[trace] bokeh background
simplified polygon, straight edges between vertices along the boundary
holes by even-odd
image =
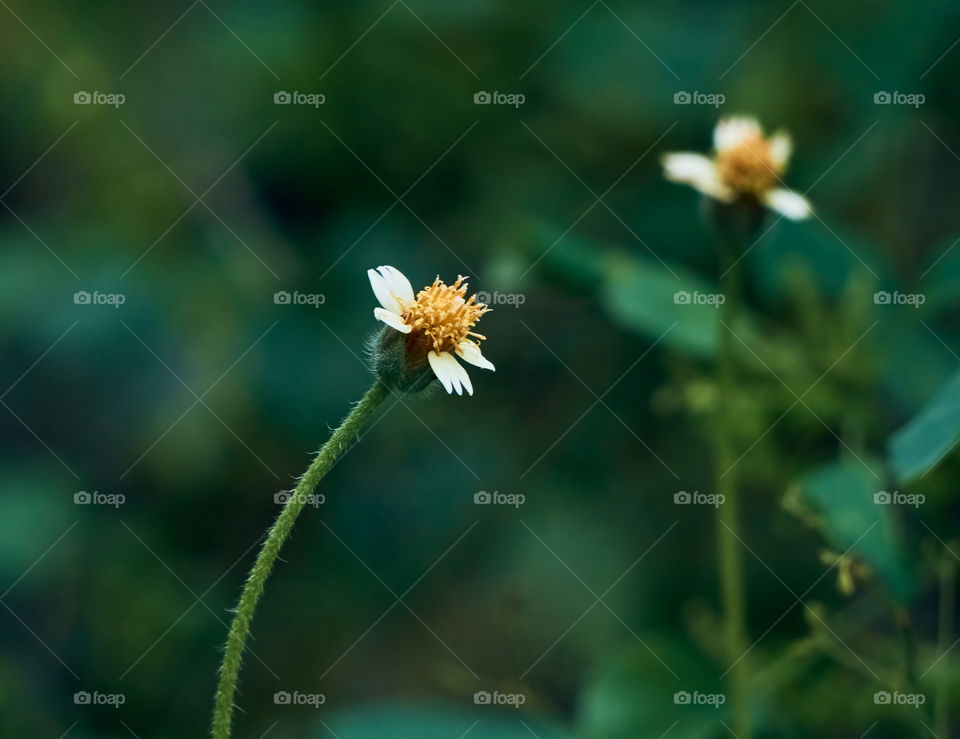
[[[712,492],[717,311],[674,303],[675,291],[717,292],[718,256],[694,191],[664,182],[658,159],[667,150],[707,150],[717,117],[745,112],[792,133],[797,147],[787,182],[812,200],[818,216],[805,223],[774,222],[741,262],[746,304],[737,393],[739,465],[753,719],[758,737],[954,736],[960,722],[953,626],[960,412],[958,312],[960,160],[956,83],[960,7],[944,3],[830,2],[440,2],[95,4],[1,2],[0,277],[0,734],[6,737],[197,737],[206,735],[226,625],[259,541],[311,454],[370,383],[364,344],[376,328],[366,268],[391,263],[419,285],[464,274],[499,303],[481,325],[496,374],[472,371],[476,396],[393,400],[321,486],[324,504],[306,509],[268,585],[241,678],[236,737],[730,737],[730,707],[675,705],[674,692],[724,693],[713,507],[674,504],[677,492]],[[523,696],[521,707],[476,705],[476,691]],[[925,696],[922,706],[876,704],[877,691]],[[324,696],[323,706],[276,704],[277,691]],[[276,92],[324,94],[323,105],[274,103]],[[922,505],[874,504],[878,491],[925,496]],[[475,504],[480,491],[523,496],[522,506]],[[479,91],[524,95],[523,104],[474,104]],[[923,94],[923,104],[875,104],[876,93]],[[674,103],[677,92],[724,96],[722,105]],[[121,706],[76,703],[81,692],[123,696]],[[78,92],[125,96],[121,105],[73,102]],[[920,302],[877,304],[875,291],[923,296]],[[313,304],[275,303],[278,291],[320,296]]]

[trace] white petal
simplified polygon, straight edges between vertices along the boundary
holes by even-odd
[[[460,384],[465,388],[471,397],[473,394],[473,388],[467,370],[455,360],[457,371]]]
[[[405,304],[414,300],[413,290],[408,280],[395,268],[388,266],[381,266],[374,270],[368,270],[368,277],[374,292],[378,300],[385,309],[398,314],[403,312]]]
[[[391,327],[403,333],[408,333],[412,330],[410,326],[406,325],[403,321],[402,317],[397,314],[383,308],[378,307],[374,309],[374,314],[376,318]]]
[[[762,128],[754,117],[733,117],[720,120],[717,124],[714,131],[714,147],[718,152],[735,147],[744,141],[745,139],[762,136]]]
[[[456,364],[456,360],[446,352],[442,353],[431,351],[428,355],[428,361],[437,378],[442,384],[447,393],[451,394],[453,390],[452,371],[450,367],[450,363]]]
[[[379,269],[393,295],[402,302],[413,302],[415,298],[411,284],[407,278],[398,270],[391,266],[381,266]]]
[[[458,345],[456,351],[460,358],[472,365],[493,371],[495,371],[494,365],[487,359],[482,354],[477,344],[468,340],[463,340]]]
[[[688,184],[706,194],[721,200],[729,200],[732,196],[720,181],[715,164],[710,158],[700,154],[692,153],[671,153],[663,156],[662,160],[665,176],[668,180]]]
[[[774,134],[769,141],[771,155],[774,165],[780,169],[784,169],[789,159],[792,152],[792,140],[789,134],[781,131]]]
[[[785,189],[776,189],[768,192],[764,197],[764,203],[772,209],[793,220],[803,220],[812,214],[812,208],[809,202],[801,195]]]
[[[391,293],[390,289],[386,281],[380,273],[370,268],[367,273],[374,293],[383,308],[395,314],[400,314],[402,310],[401,305]]]
[[[716,178],[716,168],[714,162],[709,158],[703,155],[695,153],[673,153],[665,155],[662,159],[666,177],[670,180],[693,184],[705,182]]]
[[[473,391],[469,377],[466,371],[457,361],[452,354],[446,352],[438,353],[432,350],[428,355],[428,361],[435,374],[450,395],[455,390],[458,395],[462,395],[462,391],[465,387],[471,396]]]

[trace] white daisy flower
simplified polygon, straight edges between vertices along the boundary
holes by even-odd
[[[767,138],[756,119],[749,117],[734,117],[720,120],[714,131],[713,142],[715,152],[713,158],[697,153],[669,153],[662,158],[666,179],[690,185],[714,199],[727,203],[746,198],[755,200],[793,220],[805,220],[812,212],[812,206],[803,196],[779,186],[792,150],[792,142],[788,134],[780,131]]]
[[[415,296],[410,282],[400,271],[390,266],[382,266],[367,271],[375,295],[382,306],[374,309],[375,317],[395,330],[407,335],[406,348],[408,356],[421,357],[425,355],[430,367],[447,392],[461,395],[464,389],[472,396],[473,390],[467,371],[457,360],[455,356],[470,364],[494,371],[494,365],[482,355],[477,341],[487,338],[471,330],[481,316],[490,310],[486,305],[476,302],[476,295],[466,299],[467,283],[462,275],[451,285],[446,285],[437,277],[432,285],[427,286]]]

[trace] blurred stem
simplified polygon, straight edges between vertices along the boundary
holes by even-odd
[[[734,331],[740,305],[740,278],[737,260],[740,252],[731,240],[724,237],[721,241],[723,250],[721,288],[726,301],[721,305],[717,365],[718,387],[718,417],[714,432],[714,450],[716,470],[716,493],[725,497],[725,502],[717,508],[717,531],[718,559],[724,615],[724,642],[726,655],[730,662],[730,690],[735,734],[743,739],[752,737],[748,703],[748,669],[745,620],[745,604],[742,549],[735,533],[739,531],[739,503],[734,469],[737,462],[734,409],[737,375]]]
[[[949,649],[953,638],[953,614],[955,578],[955,556],[951,548],[944,553],[941,560],[939,571],[939,613],[938,636],[938,654],[945,655]],[[945,737],[949,736],[949,718],[948,711],[950,670],[944,665],[939,674],[935,706],[935,724],[938,736]]]
[[[372,386],[325,443],[298,483],[268,535],[252,569],[243,591],[230,628],[215,701],[212,731],[213,739],[228,739],[231,732],[231,722],[238,675],[254,612],[272,567],[300,512],[322,478],[351,443],[354,437],[389,393],[389,389],[379,380]]]
[[[917,678],[916,663],[916,640],[909,612],[904,608],[899,608],[895,615],[895,620],[900,630],[904,653],[903,679],[905,684],[912,693],[919,693]]]

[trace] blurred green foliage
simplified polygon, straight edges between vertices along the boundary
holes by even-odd
[[[388,409],[323,483],[324,505],[306,510],[268,586],[241,681],[237,736],[444,737],[726,737],[725,710],[674,704],[674,692],[723,690],[712,509],[674,506],[676,492],[712,489],[714,309],[676,305],[675,291],[715,291],[718,257],[692,191],[663,182],[657,157],[665,151],[706,150],[717,115],[745,112],[792,133],[797,147],[787,183],[810,197],[819,216],[806,224],[776,223],[746,255],[737,437],[741,483],[755,726],[766,737],[923,736],[959,725],[960,717],[934,709],[957,699],[959,662],[942,630],[943,560],[957,556],[957,373],[960,175],[955,43],[960,6],[896,2],[706,3],[372,3],[29,4],[12,1],[0,9],[4,58],[0,198],[0,435],[0,624],[0,736],[193,737],[205,734],[225,628],[259,538],[278,511],[275,502],[369,381],[363,343],[375,329],[366,268],[392,263],[419,284],[469,273],[474,290],[525,297],[521,307],[501,303],[482,323],[496,374],[473,372],[476,397],[409,399]],[[473,505],[478,490],[523,493],[522,509]],[[521,709],[474,705],[477,690],[525,695]],[[323,707],[275,705],[277,690],[325,694]],[[522,107],[473,104],[478,90],[524,93]],[[324,93],[322,107],[273,104],[279,90]],[[921,708],[875,704],[880,690],[925,694]],[[673,104],[679,90],[724,94],[723,107]],[[836,588],[841,558],[864,564],[851,595]],[[922,507],[873,504],[879,490],[925,495]],[[875,92],[924,93],[922,107],[874,104]],[[124,94],[123,106],[74,105],[77,91]],[[75,704],[78,691],[124,694],[122,707]],[[124,294],[123,306],[75,304],[76,291]],[[78,491],[125,495],[123,506],[75,505]],[[277,290],[324,295],[321,306],[275,304]],[[875,303],[874,291],[924,295],[920,307]]]

